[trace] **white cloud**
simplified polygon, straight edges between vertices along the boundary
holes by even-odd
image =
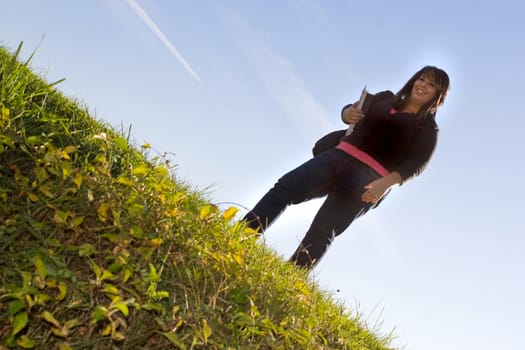
[[[253,66],[258,75],[275,101],[298,130],[304,131],[314,131],[334,129],[328,113],[307,88],[302,80],[295,72],[292,64],[284,57],[269,46],[265,39],[264,33],[256,32],[248,22],[233,12],[227,12],[227,17],[232,28],[232,33],[240,48]]]
[[[130,7],[135,13],[147,26],[157,37],[190,75],[204,88],[206,88],[203,83],[199,76],[193,69],[190,65],[179,52],[176,48],[164,34],[153,20],[135,0],[125,0]]]

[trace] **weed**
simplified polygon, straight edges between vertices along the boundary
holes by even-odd
[[[0,343],[0,347],[36,349],[386,349],[390,338],[375,336],[342,306],[308,280],[305,272],[281,260],[256,240],[256,233],[234,219],[237,209],[233,207],[222,210],[177,180],[166,154],[150,156],[151,147],[148,143],[138,147],[129,143],[129,137],[90,117],[87,111],[55,89],[56,83],[49,84],[30,70],[30,60],[20,61],[21,44],[13,53],[0,48]]]

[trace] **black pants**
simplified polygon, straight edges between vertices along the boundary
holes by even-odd
[[[363,187],[381,176],[365,164],[338,149],[331,149],[320,154],[283,176],[276,183],[244,218],[248,226],[263,232],[284,210],[289,204],[297,204],[315,198],[327,196],[302,241],[290,260],[300,266],[312,269],[324,254],[336,236],[342,233],[355,219],[364,214],[372,207],[376,207],[380,203],[374,204],[366,203],[361,200],[361,195],[366,191]]]

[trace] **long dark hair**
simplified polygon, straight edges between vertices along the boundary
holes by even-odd
[[[425,66],[411,77],[401,89],[397,92],[394,103],[394,108],[399,109],[403,109],[408,102],[408,98],[410,95],[414,84],[417,79],[422,76],[425,76],[434,81],[437,89],[437,94],[435,98],[425,105],[421,107],[417,114],[418,118],[434,117],[439,106],[443,105],[445,99],[447,94],[450,89],[450,82],[447,73],[442,69],[432,66]]]

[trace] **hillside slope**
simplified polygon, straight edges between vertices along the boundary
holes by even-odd
[[[236,208],[220,210],[201,195],[176,179],[176,173],[165,156],[153,154],[148,145],[135,146],[121,133],[94,119],[78,103],[67,98],[29,68],[29,61],[20,62],[20,47],[15,52],[0,47],[0,348],[73,349],[387,349],[390,337],[374,335],[342,305],[307,279],[306,273],[278,258],[256,240],[254,232],[235,220]]]

